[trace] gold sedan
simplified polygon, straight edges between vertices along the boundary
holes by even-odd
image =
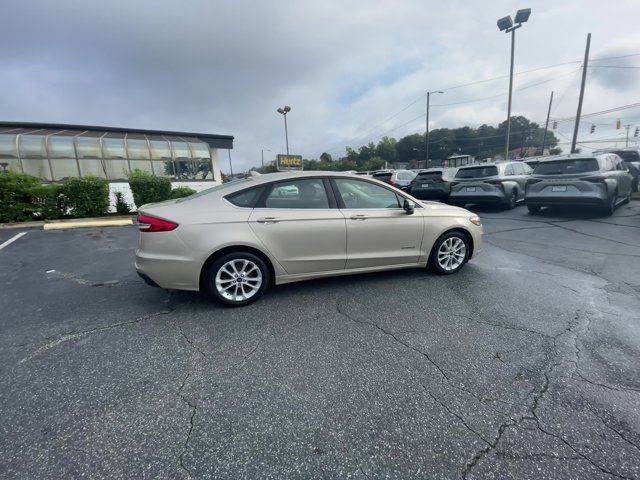
[[[140,237],[135,264],[137,271],[147,283],[167,289],[205,291],[226,305],[241,306],[255,301],[272,285],[331,276],[429,266],[439,274],[453,274],[482,248],[482,228],[479,218],[467,210],[435,202],[421,202],[402,191],[376,180],[338,172],[292,172],[257,176],[211,188],[186,198],[141,206],[138,218]]]

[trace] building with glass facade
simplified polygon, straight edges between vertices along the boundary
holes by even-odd
[[[128,174],[135,169],[170,178],[176,183],[189,182],[221,182],[218,150],[233,148],[233,137],[225,135],[73,125],[4,122],[0,122],[0,169],[22,172],[39,178],[44,182],[56,182],[71,177],[94,175],[115,183],[126,182]]]

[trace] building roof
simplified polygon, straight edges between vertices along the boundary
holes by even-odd
[[[217,148],[232,149],[234,137],[229,135],[209,134],[201,133],[170,131],[99,126],[47,123],[0,121],[0,133],[15,133],[28,134],[29,132],[43,134],[42,130],[51,131],[46,133],[74,136],[72,135],[96,136],[102,136],[99,134],[107,134],[107,136],[130,135],[177,137],[191,140],[196,139],[208,144],[212,148]]]

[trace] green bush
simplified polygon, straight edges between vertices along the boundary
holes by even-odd
[[[115,204],[116,212],[123,215],[131,213],[130,205],[124,200],[123,192],[115,192]]]
[[[133,195],[135,206],[140,207],[145,204],[150,203],[163,201],[169,199],[171,194],[171,184],[170,179],[156,176],[136,169],[129,176],[129,184]]]
[[[0,173],[0,222],[5,222],[26,221],[32,218],[33,207],[30,203],[30,198],[29,189],[40,185],[40,181],[36,178],[28,175],[9,171]]]
[[[171,199],[175,199],[182,198],[195,194],[196,192],[195,190],[188,187],[177,187],[171,190],[169,198]]]
[[[109,185],[107,180],[91,176],[86,177],[68,178],[63,185],[63,193],[66,203],[74,217],[83,217],[100,216],[104,215],[108,212],[109,202]]]
[[[33,217],[40,220],[57,219],[63,217],[66,212],[66,203],[65,198],[62,194],[63,186],[58,184],[50,184],[46,185],[40,185],[32,187],[28,190]]]

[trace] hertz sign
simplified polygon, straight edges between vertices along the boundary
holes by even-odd
[[[303,170],[303,165],[302,156],[298,155],[291,155],[277,154],[277,170],[280,171]]]

